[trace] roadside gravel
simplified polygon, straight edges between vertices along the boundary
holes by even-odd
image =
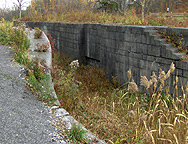
[[[39,144],[62,143],[69,143],[63,137],[58,134],[57,128],[51,125],[53,123],[52,116],[49,112],[49,108],[47,108],[44,104],[37,100],[35,96],[29,92],[25,87],[24,82],[24,67],[15,62],[12,61],[12,57],[14,54],[11,49],[7,46],[0,46],[0,144],[11,144],[9,143],[21,144],[27,143],[28,144]]]

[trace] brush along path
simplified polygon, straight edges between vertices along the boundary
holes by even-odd
[[[24,78],[25,74],[24,71],[24,67],[17,63],[12,61],[12,57],[14,54],[10,48],[6,46],[0,46],[0,144],[18,143],[37,143],[41,144],[62,143],[70,143],[70,141],[66,135],[66,130],[71,128],[73,124],[79,125],[79,123],[69,115],[67,111],[57,106],[54,106],[51,108],[44,106],[44,104],[37,100],[36,97],[25,88],[25,84]],[[30,56],[32,57],[38,56],[46,60],[48,66],[52,65],[51,64],[51,60],[48,56],[50,51],[42,53],[34,54],[33,46],[35,46],[35,42],[32,36],[30,36],[31,40],[31,51]],[[91,142],[89,143],[105,143],[99,140],[91,133],[87,131],[86,135]],[[44,42],[46,40],[40,39]],[[40,44],[42,42],[39,40]],[[85,128],[82,129],[86,130]]]
[[[15,144],[24,143],[30,144],[33,143],[42,144],[61,143],[59,142],[65,143],[69,143],[65,140],[61,140],[64,138],[57,138],[60,137],[54,127],[49,123],[53,123],[49,109],[42,104],[41,102],[36,99],[36,97],[27,90],[24,85],[24,79],[23,67],[17,63],[12,61],[12,57],[14,54],[10,48],[6,46],[0,46],[0,143],[2,144],[17,143]]]

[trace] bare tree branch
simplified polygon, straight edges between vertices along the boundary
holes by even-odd
[[[23,7],[25,7],[23,6],[29,2],[25,2],[24,0],[17,0],[17,5],[15,2],[14,4],[17,8],[18,6],[19,12],[19,18],[21,18],[21,13]]]

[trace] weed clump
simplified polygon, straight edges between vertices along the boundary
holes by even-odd
[[[179,52],[187,52],[187,46],[183,46],[183,41],[184,39],[182,34],[180,34],[173,32],[169,35],[170,34],[167,34],[166,30],[162,31],[157,29],[159,34],[160,34],[164,37],[163,38],[167,40],[167,43],[172,43],[174,47],[178,48]]]
[[[46,43],[42,43],[42,44],[37,43],[35,44],[37,48],[38,49],[33,50],[39,52],[46,52],[49,48],[49,43],[47,41]]]
[[[81,128],[81,126],[74,124],[73,124],[71,129],[67,131],[67,134],[70,139],[75,143],[73,144],[77,143],[81,143],[87,141],[87,139],[85,135],[83,135],[87,132]]]
[[[40,38],[42,34],[42,30],[41,30],[37,27],[35,27],[34,30],[35,30],[34,33],[34,37],[35,39],[39,39]]]
[[[27,74],[26,81],[25,85],[28,89],[30,91],[34,94],[36,95],[39,100],[44,101],[50,104],[54,104],[53,103],[56,99],[54,98],[52,93],[53,93],[54,90],[50,89],[49,83],[50,83],[51,76],[52,75],[48,74],[50,69],[49,69],[45,63],[45,60],[37,58],[36,58],[31,61],[31,62],[27,64]]]

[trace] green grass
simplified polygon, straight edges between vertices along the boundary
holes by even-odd
[[[82,143],[86,142],[87,140],[86,136],[84,134],[87,132],[85,131],[78,125],[78,126],[74,124],[73,124],[71,129],[67,131],[67,133],[68,137],[72,140],[74,144],[79,143],[81,144]]]

